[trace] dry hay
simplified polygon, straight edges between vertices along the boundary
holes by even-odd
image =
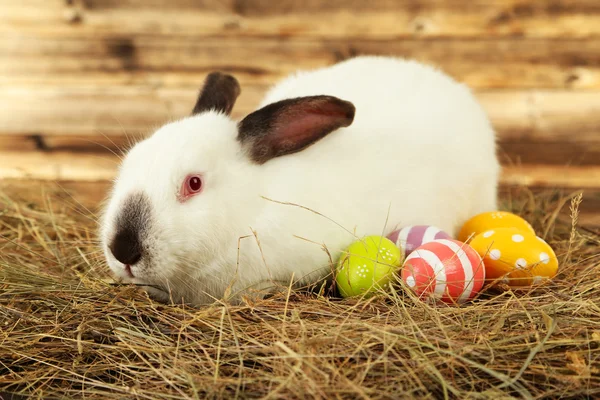
[[[237,306],[218,304],[205,307],[171,306],[154,303],[134,287],[111,285],[94,239],[95,223],[90,214],[57,192],[42,195],[36,204],[0,192],[0,389],[41,398],[167,399],[196,398],[364,399],[369,398],[597,398],[600,394],[600,273],[599,236],[571,226],[575,221],[563,218],[571,200],[575,218],[578,196],[548,192],[534,197],[527,191],[506,203],[507,207],[526,216],[555,249],[561,262],[560,275],[547,285],[524,292],[489,290],[477,300],[461,307],[427,305],[400,291],[393,295],[365,300],[346,300],[293,291],[254,303]]]

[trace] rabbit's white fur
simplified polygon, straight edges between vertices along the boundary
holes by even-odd
[[[165,125],[152,136],[136,145],[124,160],[103,220],[102,233],[103,246],[109,266],[119,276],[125,277],[123,266],[108,252],[107,245],[115,233],[115,219],[125,199],[133,193],[144,193],[152,205],[144,246],[150,255],[132,267],[135,283],[156,285],[168,291],[173,300],[202,303],[222,297],[231,283],[232,294],[250,287],[264,288],[276,281],[287,283],[291,280],[316,281],[329,271],[329,257],[323,249],[324,244],[334,260],[354,238],[370,234],[387,234],[399,225],[431,224],[453,234],[468,217],[481,212],[495,209],[499,166],[495,152],[495,134],[484,112],[468,88],[429,66],[406,60],[371,56],[355,58],[327,68],[297,74],[281,82],[268,93],[261,106],[283,99],[311,95],[330,95],[352,102],[356,108],[355,120],[349,127],[338,129],[313,145],[297,153],[275,158],[260,166],[251,162],[237,140],[237,123],[223,114],[208,112]],[[175,196],[188,173],[202,173],[205,179],[203,192],[182,205]],[[151,293],[166,299],[165,293],[150,288]]]

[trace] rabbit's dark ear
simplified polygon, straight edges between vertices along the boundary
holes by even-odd
[[[354,120],[355,108],[352,103],[330,96],[311,96],[283,100],[268,105],[246,116],[238,125],[239,130],[238,139],[244,148],[246,148],[252,161],[258,164],[262,164],[276,157],[301,151],[340,127],[348,127]]]
[[[230,75],[217,72],[212,72],[207,77],[200,92],[192,112],[192,115],[211,110],[222,112],[228,115],[230,114],[237,98],[241,91],[240,86],[236,78]]]

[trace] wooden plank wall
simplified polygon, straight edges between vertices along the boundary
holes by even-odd
[[[298,69],[324,66],[358,54],[388,54],[409,57],[434,64],[471,86],[489,114],[500,137],[500,155],[505,166],[504,183],[577,188],[600,188],[600,1],[596,0],[278,0],[0,0],[0,178],[34,178],[88,181],[111,179],[116,165],[108,150],[124,145],[130,138],[145,134],[167,120],[187,115],[205,75],[216,68],[236,74],[244,89],[233,114],[238,117],[253,109],[270,83]]]

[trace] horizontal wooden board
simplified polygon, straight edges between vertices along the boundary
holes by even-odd
[[[132,144],[143,137],[143,135],[136,136],[132,135],[123,135],[113,136],[101,135],[95,136],[83,135],[0,135],[0,151],[20,152],[43,151],[72,152],[74,155],[78,153],[96,153],[104,151],[120,154],[130,148]]]
[[[41,152],[37,151],[23,152],[14,152],[0,151],[0,179],[33,179],[67,181],[102,181],[114,178],[119,162],[119,157],[110,153],[80,154],[74,154],[70,152]],[[503,166],[501,182],[505,185],[516,185],[546,187],[587,188],[595,188],[600,187],[600,166],[577,166],[519,165],[517,166]]]
[[[149,131],[169,121],[189,115],[194,105],[198,90],[197,88],[182,89],[172,88],[167,89],[135,86],[109,86],[105,87],[86,87],[4,88],[0,93],[0,134],[45,135],[59,134],[100,136],[105,135],[135,135]],[[264,88],[245,88],[238,101],[237,115],[249,112],[259,101]]]
[[[550,141],[531,139],[503,139],[499,140],[498,153],[499,157],[502,162],[509,165],[532,164],[571,165],[583,166],[600,164],[600,136],[598,142],[559,141]],[[143,138],[145,134],[114,135],[59,135],[0,135],[0,151],[49,151],[70,152],[75,155],[83,153],[95,153],[105,151],[121,154],[131,147],[133,143]]]
[[[502,179],[502,183],[507,185],[553,187],[561,187],[577,189],[582,188],[596,188],[600,186],[600,166],[559,166],[537,165],[522,165],[518,166],[503,166]]]
[[[489,0],[467,1],[411,0],[407,1],[381,0],[367,2],[362,0],[308,1],[286,0],[279,1],[265,0],[179,0],[173,1],[159,0],[46,0],[0,0],[0,33],[10,32],[15,29],[39,35],[80,37],[101,34],[132,35],[148,35],[163,34],[198,37],[217,36],[233,36],[256,37],[275,36],[332,38],[351,37],[386,39],[417,37],[498,37],[515,36],[520,37],[575,38],[600,36],[600,7],[596,0]]]
[[[597,134],[598,141],[579,141],[575,131],[571,139],[564,139],[561,141],[550,141],[537,139],[519,138],[507,138],[499,140],[499,149],[498,153],[501,160],[506,163],[543,164],[578,165],[600,165],[600,131]]]
[[[97,87],[5,87],[0,92],[0,134],[39,135],[86,135],[95,136],[145,133],[170,120],[187,116],[193,106],[197,93],[197,88],[155,88],[148,86],[132,86],[125,85]],[[482,91],[476,93],[502,139],[508,141],[530,140],[556,142],[598,143],[600,139],[600,91],[590,92],[525,90],[521,91]],[[254,110],[267,88],[261,85],[244,87],[234,110],[234,117],[240,117]]]
[[[189,85],[208,71],[219,69],[241,75],[247,81],[268,83],[298,70],[322,67],[353,56],[366,54],[389,55],[410,58],[439,67],[452,76],[476,89],[503,88],[543,88],[600,89],[600,40],[497,39],[481,40],[467,40],[454,38],[425,40],[413,39],[394,40],[328,39],[309,40],[278,38],[180,38],[169,36],[146,37],[122,35],[116,37],[96,36],[89,38],[54,39],[12,32],[0,37],[0,84],[58,85],[76,82],[91,85],[103,82],[121,83],[125,81],[135,81],[153,85]]]
[[[101,153],[75,156],[69,152],[55,152],[51,153],[35,152],[0,152],[0,179],[35,179],[57,181],[97,181],[110,180],[114,177],[120,160],[114,155]]]
[[[589,92],[530,90],[524,91],[490,91],[480,92],[476,94],[489,116],[494,126],[503,140],[518,140],[563,141],[583,143],[596,143],[600,138],[600,92]]]

